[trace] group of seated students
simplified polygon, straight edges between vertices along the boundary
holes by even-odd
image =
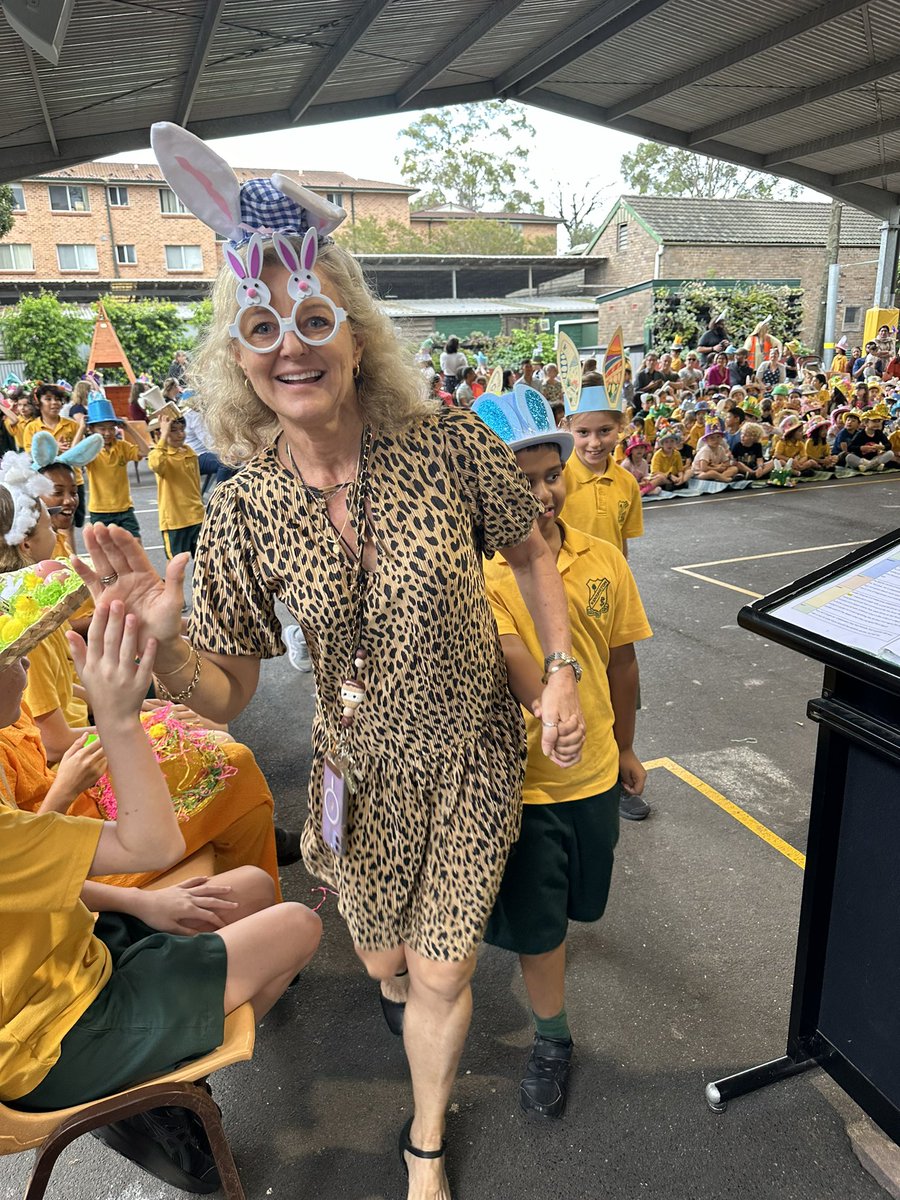
[[[643,497],[688,488],[692,479],[727,484],[743,480],[789,487],[806,478],[822,479],[823,473],[868,472],[900,467],[900,381],[849,385],[846,380],[817,375],[803,388],[778,383],[769,390],[736,386],[699,395],[683,391],[676,395],[642,393],[626,411],[626,419],[614,458],[636,478]]]
[[[151,698],[152,646],[138,661],[136,620],[98,590],[69,621],[57,619],[37,644],[5,644],[0,669],[0,932],[3,947],[0,995],[0,1102],[32,1111],[54,1110],[90,1101],[159,1075],[222,1044],[225,1015],[249,1000],[258,1019],[274,1004],[317,950],[321,922],[306,906],[283,902],[277,866],[299,860],[299,836],[274,829],[272,795],[251,751],[189,710]],[[0,596],[19,594],[5,588],[37,586],[38,571],[65,555],[76,502],[72,468],[57,460],[36,471],[24,454],[8,452],[0,465]],[[214,1191],[220,1182],[200,1120],[188,1110],[160,1108],[95,1131],[102,1141],[165,1180],[189,1191]],[[144,887],[204,846],[212,848],[215,876],[197,876],[151,890]],[[89,552],[95,532],[88,526],[84,541]]]

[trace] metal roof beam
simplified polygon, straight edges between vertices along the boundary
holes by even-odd
[[[657,100],[694,84],[729,67],[739,64],[771,48],[831,21],[851,11],[864,7],[860,0],[827,0],[813,10],[722,52],[715,56],[674,75],[604,110],[604,123],[618,122],[620,118]]]
[[[892,119],[874,121],[863,125],[778,149],[763,156],[764,170],[770,170],[774,167],[787,162],[825,152],[843,145],[897,132],[900,128],[900,115]]]
[[[37,97],[47,131],[48,137],[54,153],[58,158],[60,153],[54,128],[38,73],[33,53],[29,45],[23,41],[23,47]]]
[[[497,93],[505,97],[519,96],[543,82],[558,69],[564,67],[662,6],[668,0],[632,0],[623,8],[622,0],[605,0],[578,21],[565,27],[558,35],[529,52],[527,56],[499,75],[493,82]]]
[[[391,0],[364,0],[355,15],[337,41],[314,70],[309,74],[304,83],[288,106],[289,120],[291,124],[297,123],[336,70],[344,60],[355,48],[388,5]]]
[[[900,173],[900,157],[883,161],[845,172],[838,173],[833,176],[834,187],[842,187],[867,180]]]
[[[696,129],[689,135],[689,145],[694,147],[704,142],[739,129],[843,93],[876,81],[887,75],[900,71],[900,54],[891,58],[868,66],[862,69],[845,73],[790,95]]]
[[[185,126],[188,122],[206,60],[225,5],[226,0],[207,0],[181,94],[176,110],[175,123]]]
[[[491,4],[473,21],[458,33],[454,33],[452,45],[454,60],[470,49],[522,4],[525,0],[497,0]],[[421,68],[404,84],[400,87],[395,96],[398,109],[403,109],[421,92],[453,65],[453,60],[449,60],[445,49]]]
[[[852,204],[882,219],[887,219],[899,199],[894,194],[875,187],[858,184],[835,189],[832,175],[791,162],[785,164],[784,176]],[[604,124],[603,111],[599,106],[543,89],[536,89],[528,94],[527,103],[597,124]],[[637,117],[625,117],[616,127],[622,131],[632,133],[636,136],[687,148],[688,133]],[[710,142],[703,151],[708,155],[761,171],[767,170],[764,157],[760,154],[724,143]]]

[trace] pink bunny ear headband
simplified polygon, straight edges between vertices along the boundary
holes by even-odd
[[[321,344],[332,340],[347,314],[321,294],[321,283],[313,270],[320,240],[342,223],[346,212],[277,172],[270,179],[253,179],[241,185],[230,166],[198,138],[177,125],[159,121],[151,126],[151,144],[166,181],[187,208],[228,241],[223,243],[223,253],[238,282],[236,297],[239,308],[238,318],[228,332],[253,351],[265,353],[279,346],[289,328],[308,344]],[[289,271],[288,291],[295,304],[290,318],[283,318],[271,308],[271,293],[260,277],[263,264],[264,238],[272,241],[282,265]],[[309,308],[302,326],[297,320],[299,304],[316,297],[316,315]],[[290,235],[304,237],[299,255],[289,239]],[[249,244],[245,261],[237,251],[245,244]]]

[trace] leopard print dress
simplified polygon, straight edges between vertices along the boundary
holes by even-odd
[[[270,658],[284,652],[273,602],[281,600],[302,626],[314,665],[317,695],[308,817],[301,844],[307,869],[339,891],[339,906],[356,946],[373,952],[405,944],[428,959],[461,962],[479,942],[496,896],[509,850],[518,835],[525,747],[521,712],[509,692],[497,631],[485,593],[481,556],[525,540],[539,509],[508,447],[471,412],[446,409],[399,433],[376,433],[370,460],[370,514],[379,559],[367,586],[362,643],[368,651],[366,695],[349,735],[357,784],[349,810],[344,856],[337,858],[323,842],[321,831],[322,767],[342,711],[338,694],[354,649],[350,565],[334,540],[314,517],[298,482],[270,447],[214,492],[202,531],[195,565],[191,641],[196,647],[220,654]]]

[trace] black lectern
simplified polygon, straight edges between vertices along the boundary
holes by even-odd
[[[808,702],[808,715],[819,727],[787,1049],[783,1057],[707,1085],[705,1098],[715,1111],[723,1111],[729,1100],[815,1066],[823,1068],[895,1141],[900,1142],[900,532],[883,537],[743,609],[738,614],[739,625],[825,664],[822,696]]]

